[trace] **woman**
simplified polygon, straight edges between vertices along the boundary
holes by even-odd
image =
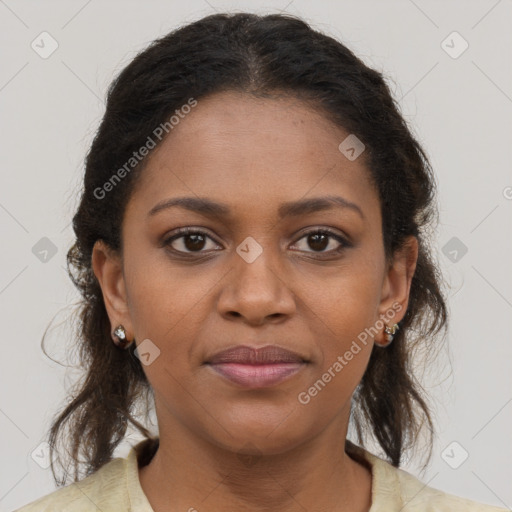
[[[421,424],[433,431],[429,408],[410,369],[415,346],[431,352],[448,321],[440,274],[430,253],[426,233],[435,217],[435,181],[426,155],[407,127],[380,73],[370,69],[340,43],[289,15],[215,14],[181,28],[154,42],[123,70],[109,90],[106,112],[88,155],[83,194],[73,224],[77,239],[67,254],[71,277],[83,296],[79,336],[88,378],[52,426],[49,444],[55,450],[61,429],[69,421],[75,482],[20,509],[24,512],[47,510],[155,511],[201,510],[352,511],[503,511],[434,490],[399,468],[405,452],[416,446]],[[126,459],[112,457],[115,448],[124,438],[129,420],[147,439],[134,446]],[[153,399],[158,423],[158,438],[133,417],[136,404],[150,405]],[[386,458],[379,458],[346,438],[351,421],[361,444],[372,435]],[[78,479],[79,453],[86,459],[86,478]]]

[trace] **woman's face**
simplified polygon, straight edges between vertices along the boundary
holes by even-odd
[[[316,436],[330,425],[347,428],[351,396],[363,375],[375,341],[383,341],[381,317],[390,325],[404,317],[417,251],[414,237],[408,249],[397,256],[392,268],[385,265],[379,200],[363,162],[365,153],[356,158],[338,148],[348,134],[305,105],[294,99],[258,99],[231,91],[202,99],[175,125],[166,140],[150,154],[147,166],[127,206],[122,226],[123,260],[97,243],[93,256],[94,270],[101,284],[112,328],[123,323],[129,338],[136,338],[145,373],[155,393],[160,433],[181,427],[213,444],[238,452],[248,442],[264,453],[280,453]],[[255,347],[274,345],[299,353],[306,361],[284,380],[273,384],[240,384],[225,377],[207,363],[215,353],[240,345]],[[223,214],[192,208],[201,200],[222,206]],[[189,197],[189,208],[178,205],[154,209],[168,200]],[[181,227],[201,232],[202,236],[182,235],[168,241]],[[326,197],[342,199],[327,203]]]

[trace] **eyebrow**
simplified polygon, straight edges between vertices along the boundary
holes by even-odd
[[[359,214],[362,219],[365,219],[363,212],[359,206],[339,196],[324,196],[326,197],[309,198],[291,202],[286,202],[281,204],[278,209],[278,214],[280,219],[287,217],[294,217],[332,209],[336,207],[340,208],[349,209]],[[222,217],[228,217],[232,214],[229,206],[223,203],[216,202],[206,198],[190,197],[177,197],[161,201],[148,212],[148,218],[164,210],[174,207],[178,207],[207,216]]]

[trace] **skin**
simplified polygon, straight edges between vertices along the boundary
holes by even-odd
[[[310,107],[293,98],[261,99],[235,92],[223,92],[198,101],[197,105],[153,152],[126,209],[122,227],[123,253],[118,255],[99,240],[93,249],[93,269],[100,283],[112,329],[121,323],[138,344],[147,338],[160,349],[160,356],[143,368],[154,391],[161,446],[149,465],[139,469],[140,484],[155,512],[185,510],[298,511],[368,511],[371,504],[371,471],[344,452],[352,394],[364,374],[374,343],[384,342],[382,330],[305,406],[297,401],[298,394],[309,389],[349,348],[357,336],[398,303],[402,307],[389,324],[400,321],[405,314],[418,253],[417,240],[413,236],[388,265],[384,257],[379,199],[362,156],[351,162],[337,148],[348,134]],[[216,352],[240,344],[259,346],[274,344],[299,352],[310,361],[299,373],[272,388],[252,390],[241,388],[219,376],[202,363]],[[336,194],[360,206],[364,219],[349,208],[337,208],[280,219],[277,214],[280,203]],[[229,205],[233,215],[222,220],[173,206],[149,217],[148,213],[159,201],[180,196],[204,197]],[[176,239],[166,247],[160,245],[164,239],[186,225],[205,231],[207,239],[195,246],[188,237]],[[251,264],[239,256],[235,249],[250,235],[264,250]],[[321,247],[304,233],[328,227],[352,243],[348,247],[330,237]],[[259,455],[250,462],[240,454]],[[187,253],[181,258],[171,250]]]

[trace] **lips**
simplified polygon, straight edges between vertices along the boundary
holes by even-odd
[[[216,354],[206,362],[210,364],[230,363],[234,363],[254,365],[259,365],[285,363],[302,363],[307,362],[302,356],[292,351],[276,346],[272,345],[259,348],[258,349],[243,345],[224,350]]]
[[[219,352],[209,359],[206,363],[216,374],[239,386],[250,389],[263,388],[274,386],[290,378],[304,368],[309,361],[296,353],[277,346],[266,346],[257,349],[242,345]]]

